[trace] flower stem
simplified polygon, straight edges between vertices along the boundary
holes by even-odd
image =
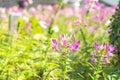
[[[63,4],[63,0],[60,0],[59,6],[58,7],[55,11],[53,18],[52,16],[52,21],[50,25],[49,24],[48,34],[52,34],[53,32],[52,31],[52,27],[54,24],[56,20],[55,20],[58,13],[61,8],[62,8]]]
[[[85,36],[85,35],[82,29],[80,28],[81,35],[85,46],[86,44],[87,46],[87,42]]]

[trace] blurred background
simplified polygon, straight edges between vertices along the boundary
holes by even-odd
[[[59,2],[59,0],[0,0],[0,7],[9,7],[17,5],[19,1],[32,1],[31,5],[30,3],[28,7],[35,6],[37,6],[39,4],[57,4],[55,3]],[[65,3],[71,6],[75,6],[79,7],[84,6],[83,4],[85,0],[64,0]],[[111,6],[115,5],[116,6],[117,5],[119,0],[95,0],[100,2],[103,3],[107,4],[105,5]]]

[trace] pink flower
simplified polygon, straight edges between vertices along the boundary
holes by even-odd
[[[72,23],[72,21],[68,20],[67,19],[66,24],[71,25]]]
[[[109,57],[113,57],[114,56],[113,53],[109,52],[106,52],[106,56]]]
[[[96,27],[92,26],[90,27],[89,28],[89,32],[92,33],[96,30]]]
[[[31,30],[32,30],[31,25],[31,23],[29,22],[26,23],[28,29]]]
[[[90,4],[90,0],[86,0],[84,3],[85,5],[89,5]]]
[[[78,42],[77,40],[75,44],[78,45],[80,44],[80,40],[78,40]]]
[[[67,41],[65,39],[63,42],[63,45],[68,46]]]
[[[98,42],[99,43],[95,43],[94,47],[94,51],[89,54],[93,57],[95,57],[91,60],[94,60],[94,58],[100,59],[103,63],[103,64],[107,64],[110,63],[110,59],[114,56],[113,52],[115,51],[115,47],[113,45],[105,43],[101,44]],[[98,54],[94,53],[97,51]]]
[[[58,45],[58,43],[56,39],[52,39],[52,41],[54,45]]]
[[[60,35],[60,40],[63,40],[65,37],[65,35],[63,34]]]
[[[75,24],[75,26],[79,26],[81,22],[81,20],[79,19],[74,22]]]
[[[54,5],[52,6],[54,11],[55,10],[56,10],[58,6],[59,5]]]
[[[22,13],[24,9],[20,8],[19,7],[18,12],[21,12]]]
[[[69,45],[69,46],[71,50],[78,50],[78,45],[72,44]]]
[[[33,15],[37,14],[39,12],[33,7],[29,9],[29,13]]]
[[[97,62],[97,59],[93,57],[91,60],[93,62]]]
[[[78,42],[77,40],[75,44],[70,44],[69,46],[71,50],[78,50],[80,42],[78,39]]]
[[[91,52],[90,55],[95,56],[97,54],[95,52]]]
[[[99,22],[102,23],[104,21],[104,17],[102,16],[100,16]]]
[[[29,5],[27,1],[24,1],[24,5],[27,6]]]
[[[103,60],[105,56],[103,55],[101,55],[100,58],[100,60]]]
[[[107,50],[111,52],[115,51],[115,47],[112,46],[114,45],[108,44],[107,49]]]
[[[99,50],[101,49],[101,44],[99,42],[94,44],[94,49]]]
[[[110,62],[108,58],[105,58],[104,60],[104,64],[109,64]]]
[[[99,15],[95,16],[95,18],[99,21],[97,22],[102,23],[104,20],[104,16],[101,15],[97,16]]]
[[[106,31],[106,33],[110,33],[111,31],[112,30],[108,28]]]
[[[114,56],[113,53],[115,51],[115,47],[112,46],[114,45],[108,44],[106,47],[106,56],[109,57],[113,57]]]
[[[113,8],[114,10],[118,8],[118,6],[112,6],[112,10]]]
[[[55,40],[57,39],[52,39],[53,47],[52,46],[53,50],[56,50],[60,52],[61,51],[62,52],[61,48],[62,49],[64,50],[65,49],[69,49],[69,51],[74,51],[72,50],[77,51],[79,49],[80,41],[81,40],[76,40],[72,35],[68,36],[67,36],[63,34],[61,34],[59,38],[59,41]]]
[[[56,50],[56,49],[58,45],[58,43],[56,39],[52,39],[53,45],[52,49],[55,50]]]
[[[86,19],[83,20],[84,25],[88,25],[86,24],[88,23]]]
[[[96,1],[95,3],[96,7],[103,7],[106,6],[102,3],[100,3]]]
[[[52,23],[51,22],[51,19],[49,19],[51,18],[47,19],[44,21],[48,24]]]

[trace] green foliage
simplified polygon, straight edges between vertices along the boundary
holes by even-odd
[[[11,36],[9,33],[8,29],[6,28],[5,24],[9,24],[4,22],[0,22],[5,25],[0,24],[0,80],[119,80],[120,78],[120,66],[117,62],[116,57],[117,59],[116,53],[112,59],[110,59],[110,64],[103,64],[103,63],[99,57],[99,55],[103,55],[106,54],[105,48],[103,46],[99,48],[103,48],[102,51],[96,50],[97,62],[95,63],[91,61],[92,57],[90,53],[94,50],[94,44],[97,42],[104,43],[104,42],[108,43],[109,41],[109,34],[105,32],[107,28],[106,25],[106,21],[110,18],[112,14],[106,16],[100,12],[93,10],[93,12],[86,13],[86,11],[83,15],[82,13],[84,9],[81,10],[81,15],[78,9],[77,11],[73,8],[69,9],[68,7],[67,11],[72,9],[73,15],[69,14],[70,13],[64,14],[60,14],[59,11],[61,11],[62,4],[60,2],[60,6],[56,9],[58,10],[53,10],[54,14],[50,16],[51,15],[47,13],[47,17],[48,16],[52,17],[52,20],[50,24],[44,24],[47,26],[47,30],[42,27],[44,26],[39,24],[39,21],[43,21],[37,17],[38,14],[29,17],[27,22],[22,18],[19,19],[17,32]],[[74,50],[68,49],[68,46],[63,47],[63,45],[57,45],[58,49],[58,51],[53,50],[52,48],[53,44],[50,39],[54,38],[61,43],[59,44],[63,43],[62,42],[61,38],[58,38],[60,34],[64,34],[63,33],[67,35],[69,40],[68,43],[73,44],[75,40],[80,40],[80,45],[78,49],[79,50]],[[117,29],[111,26],[112,31],[111,33],[115,30],[116,36],[115,34],[111,34],[111,39],[113,43],[119,47],[119,41],[117,38],[119,32],[117,31],[119,26],[115,26]],[[104,16],[104,21],[99,23],[99,19],[94,19],[96,13],[101,16],[101,15]],[[57,26],[59,30],[58,32],[55,32],[54,27]],[[118,25],[117,21],[119,22],[118,18],[117,20],[113,18],[113,22],[115,20],[115,24]],[[106,8],[100,8],[97,10],[102,10],[106,9],[107,10]],[[43,14],[45,10],[45,14],[47,9],[43,9]],[[74,22],[78,20],[78,25]],[[71,33],[73,37],[74,35],[74,39],[71,38]],[[84,20],[88,21],[85,24]],[[68,24],[67,21],[71,21]],[[30,25],[26,24],[30,22]],[[76,11],[77,14],[73,13]],[[41,11],[39,14],[42,13]],[[4,21],[3,19],[0,20]],[[116,14],[117,16],[117,11]]]
[[[112,31],[111,32],[110,39],[111,43],[115,45],[117,47],[118,51],[119,54],[120,52],[120,24],[119,26],[120,22],[120,2],[119,0],[119,4],[117,9],[116,10],[115,15],[114,13],[112,20],[111,18],[112,24],[111,22],[110,27]]]
[[[120,61],[120,24],[119,26],[120,22],[120,2],[119,0],[118,8],[116,10],[115,14],[113,15],[111,21],[113,22],[108,26],[111,28],[110,37],[110,42],[114,45],[115,45],[117,50],[116,51],[117,55],[118,53],[118,59],[117,57],[119,63]]]

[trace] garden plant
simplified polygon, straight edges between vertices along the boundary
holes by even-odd
[[[23,9],[19,8],[15,6],[8,8],[0,8],[0,80],[120,80],[120,65],[118,62],[118,57],[117,53],[120,48],[120,43],[119,37],[120,32],[119,23],[120,25],[119,19],[120,15],[119,14],[120,9],[119,8],[120,5],[116,6],[107,6],[95,0],[85,0],[84,7],[69,7],[65,4],[63,0],[59,0],[61,1],[54,5],[37,5],[39,6]],[[17,28],[11,36],[10,31],[9,26],[9,16],[11,12],[21,13],[22,15],[18,20]]]
[[[115,45],[117,49],[118,59],[120,62],[120,25],[119,27],[120,21],[119,22],[120,17],[120,13],[119,15],[120,11],[120,0],[119,3],[118,8],[117,8],[115,13],[111,19],[112,23],[109,25],[111,29],[111,30],[110,34],[111,32],[110,38],[110,42],[114,45]]]

